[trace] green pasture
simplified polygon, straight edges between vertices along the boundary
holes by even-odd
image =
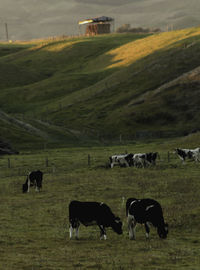
[[[127,269],[142,270],[146,269],[153,270],[190,269],[198,270],[200,266],[200,237],[199,233],[200,215],[200,202],[199,198],[200,186],[199,176],[200,165],[189,161],[183,165],[177,157],[172,153],[173,149],[177,145],[177,141],[157,141],[146,144],[140,143],[116,146],[51,149],[26,151],[14,156],[0,157],[0,269],[9,270],[41,270],[88,269],[109,269],[118,270]],[[124,234],[119,236],[110,229],[107,230],[108,240],[99,240],[99,229],[95,226],[86,228],[82,225],[80,229],[80,240],[69,240],[68,225],[68,204],[72,199],[105,202],[111,207],[112,211],[122,219]],[[132,196],[139,198],[151,197],[159,201],[163,207],[165,220],[169,225],[169,237],[165,240],[160,240],[155,229],[151,227],[150,240],[146,241],[144,227],[139,225],[136,229],[136,240],[131,242],[128,238],[124,199]],[[107,168],[108,157],[113,154],[117,154],[127,152],[137,152],[158,151],[160,155],[156,166],[144,169],[115,167],[111,169]],[[43,190],[37,194],[32,188],[29,194],[22,194],[22,185],[25,181],[28,171],[39,169],[44,172]],[[180,146],[195,143],[192,139],[188,137],[178,141]]]

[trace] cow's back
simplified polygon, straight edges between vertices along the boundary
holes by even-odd
[[[86,226],[91,224],[98,219],[100,211],[100,204],[97,202],[85,202],[75,201],[71,201],[69,205],[69,219],[76,219]]]
[[[156,201],[152,199],[140,199],[142,200],[137,200],[133,205],[132,203],[129,209],[129,213],[134,216],[138,223],[140,223],[151,222],[154,226],[158,224],[156,223],[162,223],[163,221],[163,214],[162,209],[159,203]]]
[[[86,226],[91,225],[97,223],[97,224],[101,224],[106,226],[110,225],[111,221],[113,221],[115,217],[108,206],[106,204],[97,202],[89,202],[71,201],[69,205],[69,218],[70,220],[74,219],[78,220],[83,224]]]

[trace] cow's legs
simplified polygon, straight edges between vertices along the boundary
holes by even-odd
[[[182,164],[185,164],[185,158],[181,156],[179,156],[180,160],[181,158]]]
[[[35,191],[38,192],[40,191],[38,185],[37,181],[35,181]]]
[[[101,241],[102,239],[106,240],[107,239],[105,227],[103,225],[99,225],[100,231],[100,237]]]
[[[79,235],[79,228],[80,224],[79,221],[73,220],[72,221],[71,219],[69,228],[69,232],[70,240],[73,236],[73,232],[75,228],[75,238],[78,239]]]
[[[133,216],[132,215],[128,215],[128,227],[129,237],[131,240],[135,240],[135,232],[136,222]]]
[[[195,154],[194,157],[196,163],[200,161],[199,159],[199,155],[197,154]]]
[[[30,186],[30,180],[28,176],[28,182],[27,183],[28,187],[27,192],[29,192]]]
[[[73,228],[71,223],[70,225],[69,230],[69,235],[71,240],[73,236]]]
[[[41,184],[39,180],[35,180],[35,191],[40,192]]]
[[[146,221],[145,225],[146,235],[147,240],[149,238],[150,228],[148,223]]]
[[[125,160],[124,161],[125,167],[129,167],[129,163]]]
[[[79,228],[80,224],[78,224],[78,226],[76,228],[75,234],[75,238],[78,239],[79,237]]]

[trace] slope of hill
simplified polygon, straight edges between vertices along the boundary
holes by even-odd
[[[179,31],[168,32],[149,36],[129,34],[117,34],[93,37],[87,37],[50,41],[42,41],[36,44],[26,44],[26,48],[0,57],[0,68],[1,72],[0,87],[0,108],[5,112],[15,117],[22,115],[24,120],[36,127],[51,134],[51,141],[62,132],[62,127],[68,130],[71,135],[79,134],[76,138],[81,138],[82,134],[109,139],[118,138],[120,134],[127,138],[135,138],[139,136],[155,137],[183,135],[196,131],[200,123],[200,118],[198,112],[200,88],[199,80],[200,76],[199,60],[200,52],[200,28],[192,28]],[[66,137],[61,136],[60,142],[66,141]]]

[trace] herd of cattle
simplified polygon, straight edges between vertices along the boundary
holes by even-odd
[[[94,202],[89,202],[71,201],[69,205],[69,221],[70,227],[69,232],[70,240],[73,236],[73,232],[75,231],[75,237],[78,238],[80,224],[87,226],[94,225],[98,225],[100,232],[100,239],[106,239],[106,227],[110,227],[118,234],[122,234],[122,223],[119,217],[116,217],[112,212],[109,206],[104,203]],[[163,212],[160,204],[156,201],[152,199],[143,199],[129,198],[126,203],[126,213],[128,225],[129,239],[135,239],[135,228],[137,223],[144,224],[147,238],[149,237],[150,228],[149,225],[151,224],[155,227],[160,238],[166,238],[168,233],[168,224],[164,222]],[[156,164],[157,157],[159,156],[157,152],[149,152],[151,153],[115,155],[110,157],[110,167],[112,168],[116,165],[130,167],[130,166],[143,167]],[[29,192],[31,186],[35,187],[36,191],[40,191],[42,187],[43,173],[39,171],[33,171],[29,173],[24,184],[23,183],[22,189],[23,193]],[[184,149],[176,148],[174,153],[176,153],[183,162],[188,158],[200,162],[200,148],[192,149]]]
[[[155,165],[157,157],[159,156],[157,152],[152,152],[148,153],[141,153],[135,154],[129,153],[131,154],[114,155],[109,158],[110,162],[110,167],[112,168],[116,165],[118,165],[122,167],[129,167],[133,166],[138,167],[146,167],[149,165]]]
[[[152,165],[156,165],[156,160],[159,156],[158,152],[151,152],[147,153],[139,153],[135,154],[131,153],[118,155],[114,155],[109,158],[110,163],[110,167],[112,168],[116,165],[123,167],[129,167],[133,166],[137,167],[141,167],[143,168]],[[176,148],[173,153],[178,155],[179,158],[184,162],[187,158],[194,161],[199,162],[200,160],[200,148],[190,149],[184,149]]]

